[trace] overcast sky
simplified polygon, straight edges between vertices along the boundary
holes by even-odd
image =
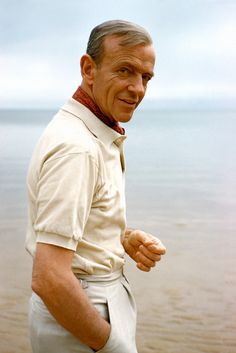
[[[56,107],[71,95],[80,83],[79,60],[85,50],[88,37],[91,30],[97,24],[109,19],[124,19],[133,21],[147,28],[154,40],[157,56],[156,75],[148,90],[147,97],[158,99],[206,99],[210,100],[229,99],[236,99],[236,0],[78,0],[0,0],[0,107]]]

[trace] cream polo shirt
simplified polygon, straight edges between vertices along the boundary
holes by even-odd
[[[46,128],[37,145],[32,157],[27,178],[29,205],[29,219],[26,240],[26,248],[33,257],[37,242],[51,244],[73,250],[75,251],[72,267],[74,273],[93,274],[106,274],[120,269],[124,264],[124,251],[121,240],[126,227],[124,185],[124,169],[123,142],[126,137],[118,133],[103,123],[89,109],[71,98],[56,115]]]

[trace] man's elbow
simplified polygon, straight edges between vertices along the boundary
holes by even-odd
[[[31,287],[34,292],[44,300],[50,299],[53,295],[59,291],[69,277],[67,276],[72,274],[71,268],[71,264],[74,253],[73,251],[48,244],[39,243],[37,244],[36,253],[34,259]]]
[[[46,279],[42,272],[37,270],[33,269],[32,277],[31,286],[32,291],[36,293],[38,296],[42,297],[44,296],[44,292],[47,287]]]
[[[31,286],[32,289],[41,299],[46,301],[52,297],[59,290],[60,290],[63,279],[61,274],[58,270],[58,269],[51,266],[45,266],[41,264],[38,267],[36,262],[33,267]]]
[[[41,263],[41,266],[37,266],[37,264],[34,264],[33,269],[32,275],[31,286],[32,290],[42,299],[45,300],[50,296],[55,286],[55,275],[53,269],[48,268],[44,266]]]

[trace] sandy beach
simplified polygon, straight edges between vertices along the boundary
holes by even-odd
[[[138,316],[137,339],[139,353],[236,353],[236,280],[235,251],[236,247],[235,194],[236,166],[232,162],[236,152],[234,128],[235,119],[221,120],[214,119],[214,127],[211,118],[198,125],[179,121],[177,126],[171,116],[166,115],[164,119],[157,122],[157,139],[151,138],[152,130],[138,124],[129,131],[129,144],[126,151],[127,161],[127,205],[129,226],[145,230],[161,238],[168,250],[162,261],[149,273],[143,273],[136,269],[133,263],[127,259],[126,273],[131,283],[138,307]],[[27,167],[33,146],[43,127],[28,125],[1,125],[0,177],[1,182],[0,237],[1,242],[0,253],[0,353],[30,353],[27,318],[27,308],[30,295],[31,259],[24,248],[27,211],[25,181]],[[142,135],[150,142],[144,145],[136,130],[142,130]],[[141,164],[145,173],[136,172]],[[158,151],[154,160],[153,150]]]
[[[169,352],[182,353],[196,352],[223,353],[235,353],[235,331],[236,327],[235,320],[236,314],[234,297],[232,296],[235,284],[234,270],[228,274],[231,278],[225,278],[224,272],[225,268],[231,265],[221,254],[220,239],[218,245],[214,244],[214,253],[218,260],[207,255],[208,252],[204,245],[195,244],[191,243],[191,248],[186,236],[190,229],[186,230],[184,225],[177,225],[175,231],[179,233],[178,242],[178,255],[175,250],[176,245],[170,236],[166,238],[168,253],[161,263],[149,273],[140,273],[130,261],[127,262],[126,273],[132,285],[138,308],[138,319],[137,340],[140,353],[165,353]],[[30,294],[31,259],[24,251],[22,244],[24,240],[24,222],[18,222],[17,226],[6,225],[4,233],[7,240],[1,247],[0,265],[1,269],[0,279],[1,283],[0,296],[1,313],[0,318],[0,353],[30,353],[27,322],[27,305]],[[9,258],[14,258],[14,262],[9,263]],[[194,224],[191,231],[198,227]]]

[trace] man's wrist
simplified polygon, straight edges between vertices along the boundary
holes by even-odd
[[[125,232],[125,236],[129,236],[132,231],[134,231],[134,228],[126,228]]]
[[[125,248],[125,243],[127,240],[129,236],[133,230],[132,228],[126,228],[124,234],[122,238],[122,244]]]
[[[103,324],[105,324],[103,328],[103,336],[101,340],[100,338],[100,342],[92,345],[92,348],[94,352],[100,351],[106,344],[110,336],[111,331],[111,327],[109,323],[107,321]]]

